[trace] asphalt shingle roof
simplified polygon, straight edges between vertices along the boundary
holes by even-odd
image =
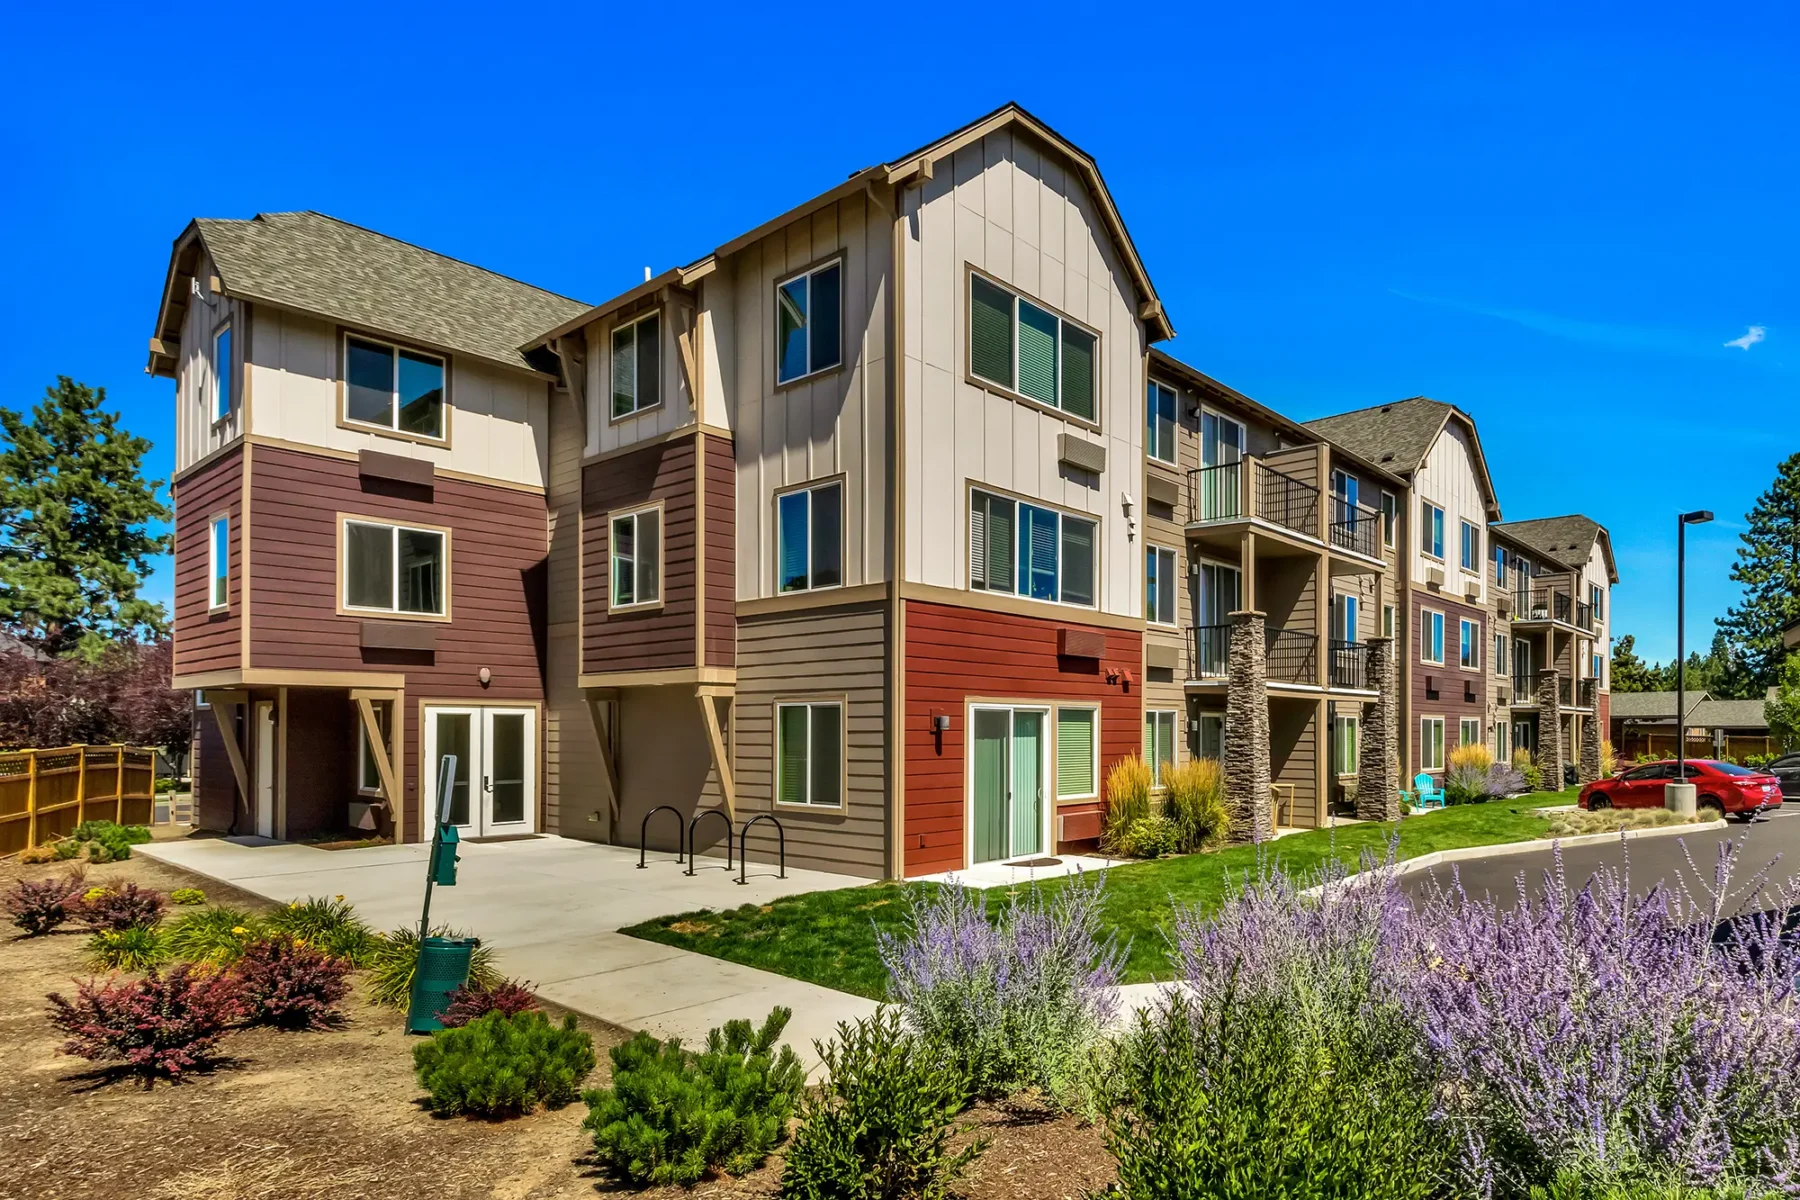
[[[1496,523],[1494,528],[1564,566],[1578,569],[1586,566],[1601,532],[1601,526],[1590,518],[1577,514],[1563,516]]]
[[[1692,724],[1709,728],[1768,728],[1763,700],[1714,700],[1708,699],[1693,710]]]
[[[1396,472],[1411,471],[1419,468],[1432,448],[1447,416],[1454,408],[1449,404],[1422,396],[1305,422],[1309,428],[1363,458]]]
[[[319,213],[309,211],[260,214],[251,220],[199,219],[194,223],[228,294],[283,306],[398,338],[513,366],[529,366],[517,348],[535,334],[585,311],[585,304]]]
[[[1676,711],[1677,693],[1672,691],[1633,693],[1611,693],[1609,714],[1615,719],[1652,720],[1656,719],[1673,720]],[[1699,705],[1711,699],[1705,691],[1691,691],[1686,698],[1691,716]]]

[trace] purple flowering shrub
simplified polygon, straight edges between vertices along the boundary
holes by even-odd
[[[997,922],[989,920],[983,893],[951,883],[914,902],[901,933],[879,935],[881,957],[888,971],[890,999],[902,1005],[913,1032],[955,1060],[970,1076],[977,1095],[1002,1096],[1032,1087],[1056,1103],[1076,1104],[1085,1085],[1087,1060],[1114,1016],[1122,957],[1115,937],[1102,933],[1103,874],[1051,888],[1025,887],[1012,894]]]

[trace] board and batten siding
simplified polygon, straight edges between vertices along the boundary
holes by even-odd
[[[582,674],[691,668],[696,665],[695,492],[696,436],[661,442],[583,468],[582,512],[582,576],[583,636],[581,667]],[[660,605],[610,610],[610,515],[659,502],[663,505],[661,530],[662,564]]]
[[[585,453],[589,456],[617,451],[636,444],[657,440],[695,422],[694,408],[679,350],[676,305],[651,298],[613,313],[585,326],[589,419]],[[615,419],[612,415],[612,332],[616,327],[636,321],[652,311],[660,312],[658,347],[659,403]]]
[[[744,618],[738,626],[738,673],[733,715],[738,816],[741,821],[772,810],[784,826],[791,865],[875,878],[885,875],[887,861],[886,646],[888,623],[886,605],[879,603]],[[776,701],[845,697],[845,804],[841,810],[810,810],[802,806],[774,805],[774,708]],[[772,860],[773,839],[766,823],[757,827],[764,837],[751,848],[756,861]]]
[[[1427,567],[1440,567],[1445,574],[1444,589],[1463,596],[1465,581],[1474,581],[1480,589],[1476,603],[1486,603],[1491,572],[1486,498],[1481,486],[1472,434],[1459,418],[1450,417],[1415,477],[1412,509],[1409,518],[1419,535],[1413,540],[1412,580],[1423,586]],[[1420,525],[1422,508],[1425,501],[1439,505],[1445,512],[1444,557],[1441,562],[1429,555],[1426,543],[1429,533]],[[1466,520],[1478,530],[1480,546],[1473,573],[1462,572],[1460,556],[1460,526]]]
[[[242,667],[243,571],[243,447],[238,447],[176,481],[172,489],[175,510],[174,583],[174,674],[180,676]],[[210,522],[219,513],[229,516],[228,607],[214,612],[210,605]]]
[[[209,290],[208,282],[215,269],[209,256],[199,253],[181,327],[179,359],[176,375],[176,449],[175,468],[178,474],[239,437],[244,431],[243,361],[249,333],[246,306]],[[218,381],[214,336],[227,319],[231,324],[234,362],[227,366],[237,384],[229,415],[222,421],[213,420]]]
[[[1141,615],[1142,564],[1121,512],[1121,494],[1142,501],[1144,329],[1137,317],[1140,298],[1078,172],[1025,133],[1005,129],[964,148],[938,166],[933,178],[903,192],[904,301],[906,580],[960,590],[967,586],[967,491],[973,481],[1100,519],[1099,608],[1113,615]],[[967,274],[970,267],[1098,332],[1097,433],[1030,401],[1014,400],[967,381]],[[1106,468],[1096,476],[1060,464],[1057,438],[1064,433],[1095,443],[1106,449]]]

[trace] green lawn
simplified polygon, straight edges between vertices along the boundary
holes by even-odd
[[[625,933],[878,999],[885,992],[885,973],[877,956],[875,931],[899,928],[911,895],[936,885],[889,882],[798,896],[724,912],[692,912],[661,918],[624,929]],[[1168,975],[1164,935],[1174,903],[1212,907],[1257,864],[1259,848],[1238,847],[1217,852],[1118,866],[1106,872],[1106,915],[1122,941],[1130,941],[1124,982],[1144,982]],[[1574,802],[1576,789],[1510,801],[1458,807],[1399,822],[1399,857],[1410,858],[1444,849],[1522,841],[1544,836],[1548,823],[1532,810]],[[1395,830],[1394,824],[1365,824],[1285,836],[1266,850],[1293,875],[1308,872],[1334,858],[1354,869],[1365,850],[1382,856]],[[990,911],[1005,906],[1006,888],[988,891]],[[1032,885],[1045,888],[1067,886],[1064,878]]]

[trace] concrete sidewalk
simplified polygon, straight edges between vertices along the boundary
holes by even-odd
[[[776,1004],[794,1009],[785,1037],[811,1068],[817,1062],[812,1042],[832,1035],[838,1022],[873,1013],[874,1001],[756,969],[619,934],[615,930],[660,916],[701,909],[721,910],[807,892],[862,885],[862,878],[791,869],[781,881],[770,864],[751,864],[747,886],[719,860],[703,859],[690,879],[668,854],[652,855],[648,869],[638,871],[636,851],[550,836],[507,842],[461,844],[458,886],[434,890],[431,920],[483,938],[503,974],[530,981],[544,998],[607,1022],[698,1045],[710,1028],[735,1017],[759,1021]],[[373,927],[384,930],[418,924],[428,846],[418,844],[331,851],[252,838],[160,840],[134,849],[139,853],[281,903],[317,896],[344,896]]]

